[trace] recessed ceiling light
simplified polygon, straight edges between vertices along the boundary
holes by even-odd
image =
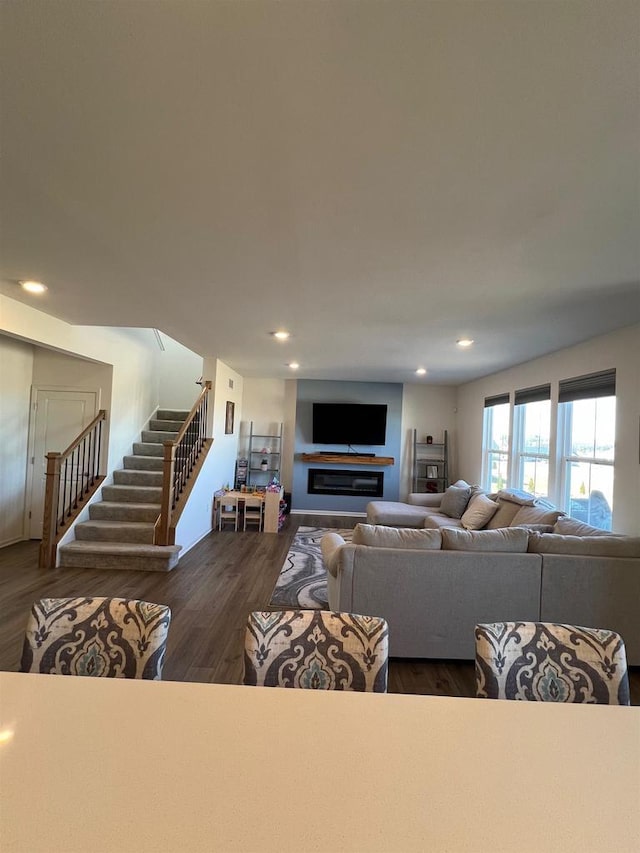
[[[31,280],[19,281],[21,288],[30,293],[39,294],[43,293],[47,290],[47,286],[42,283],[38,281]]]
[[[427,372],[426,368],[420,367],[415,370],[417,375],[425,375]]]
[[[279,331],[270,332],[272,336],[279,340],[286,340],[290,337],[290,333],[284,330],[277,330]]]
[[[460,347],[465,348],[469,347],[473,345],[474,341],[473,339],[463,338],[462,339],[458,339],[456,343]]]
[[[293,370],[295,370],[299,369],[300,364],[296,362],[292,362],[288,364],[288,367]]]

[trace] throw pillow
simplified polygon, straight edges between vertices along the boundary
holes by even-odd
[[[497,492],[497,497],[523,506],[533,506],[536,501],[535,495],[529,493],[518,489],[502,489]]]
[[[471,486],[464,487],[450,486],[445,492],[439,509],[440,513],[452,518],[460,519],[465,511],[471,495]]]
[[[353,544],[387,548],[431,550],[440,550],[442,537],[440,530],[434,529],[394,528],[381,525],[372,525],[361,523],[355,527],[352,539]]]
[[[548,524],[555,525],[559,518],[565,514],[561,510],[551,509],[544,506],[522,506],[512,520],[511,526],[515,526],[531,524]]]
[[[489,499],[485,494],[478,494],[471,498],[467,508],[461,518],[461,521],[464,528],[470,530],[477,530],[484,527],[487,523],[498,510],[498,503]]]
[[[523,528],[516,528],[510,527],[497,530],[478,530],[474,531],[455,528],[443,528],[442,533],[442,550],[454,550],[492,552],[526,553],[530,534]]]
[[[487,525],[487,529],[496,529],[509,527],[513,519],[521,508],[521,505],[501,498],[497,498],[498,510],[490,520]]]

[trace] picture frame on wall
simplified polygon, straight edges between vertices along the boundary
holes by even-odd
[[[234,415],[235,405],[233,401],[226,401],[225,426],[225,434],[233,434],[234,430]]]

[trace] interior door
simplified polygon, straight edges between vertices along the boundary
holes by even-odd
[[[43,512],[46,475],[46,452],[63,452],[94,418],[98,410],[97,392],[36,388],[34,391],[32,403],[32,453],[31,460],[33,469],[30,496],[29,536],[33,539],[42,539]]]

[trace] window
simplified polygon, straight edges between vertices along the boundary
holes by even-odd
[[[549,495],[549,453],[551,416],[550,385],[547,385],[516,391],[514,401],[514,421],[513,438],[514,472],[513,482],[516,487],[540,497]]]
[[[561,507],[573,517],[597,527],[607,530],[611,530],[613,503],[614,460],[616,402],[615,395],[615,370],[560,381],[559,407],[562,479],[562,496]]]
[[[485,399],[483,439],[483,486],[491,493],[506,487],[509,481],[510,443],[510,415],[509,394],[504,394]]]

